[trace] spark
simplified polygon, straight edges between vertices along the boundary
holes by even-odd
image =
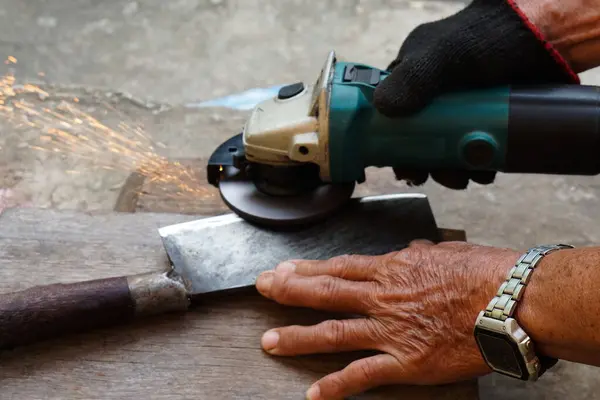
[[[199,178],[197,172],[178,162],[171,161],[155,152],[155,148],[166,148],[163,143],[154,143],[141,126],[122,121],[112,127],[78,108],[80,98],[74,97],[67,101],[63,100],[52,106],[43,101],[51,95],[39,87],[29,83],[17,85],[15,77],[10,73],[0,79],[0,116],[20,127],[32,128],[40,131],[35,143],[28,144],[30,149],[47,153],[72,156],[90,163],[101,169],[129,172],[134,171],[144,176],[150,184],[161,185],[171,198],[179,198],[187,196],[194,199],[207,199],[216,195],[215,191]],[[81,171],[69,169],[67,174],[77,174]],[[15,57],[9,57],[7,61],[15,63]],[[118,113],[114,108],[106,105],[109,110]]]

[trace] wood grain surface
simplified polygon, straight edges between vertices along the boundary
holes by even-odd
[[[260,336],[267,329],[288,324],[307,324],[320,321],[331,316],[309,310],[281,306],[250,292],[233,296],[208,299],[187,313],[158,316],[125,326],[74,335],[0,353],[0,399],[125,399],[138,398],[161,399],[301,399],[311,383],[328,373],[339,369],[363,354],[356,353],[288,358],[270,357],[259,348]],[[164,270],[166,257],[156,229],[161,226],[196,219],[191,215],[143,213],[92,214],[29,209],[10,209],[0,216],[0,294],[41,284],[64,283]],[[458,384],[435,387],[394,387],[382,388],[357,397],[363,399],[477,399],[476,380]]]

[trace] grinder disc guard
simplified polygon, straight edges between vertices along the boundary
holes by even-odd
[[[221,196],[230,209],[246,220],[263,225],[282,227],[296,225],[305,225],[320,221],[339,209],[351,198],[354,188],[354,183],[340,184],[325,184],[319,180],[317,166],[310,164],[286,167],[277,167],[248,163],[244,156],[242,134],[238,134],[222,144],[211,157],[208,167],[208,179],[210,183],[219,188]]]

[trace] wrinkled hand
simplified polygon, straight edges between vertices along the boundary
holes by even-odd
[[[480,376],[490,372],[477,348],[473,335],[473,325],[479,312],[486,307],[510,268],[519,256],[517,251],[472,245],[460,242],[448,242],[435,245],[425,241],[416,241],[404,250],[377,257],[357,256],[343,256],[324,261],[298,261],[281,263],[275,270],[263,273],[257,281],[257,288],[262,295],[281,304],[358,315],[363,317],[338,320],[332,319],[313,326],[290,326],[273,329],[265,333],[262,339],[263,349],[274,356],[287,356],[367,350],[379,351],[377,355],[355,361],[342,370],[327,376],[315,383],[306,394],[309,399],[341,399],[381,385],[398,384],[443,384]]]

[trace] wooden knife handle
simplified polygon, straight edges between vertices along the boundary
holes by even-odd
[[[7,349],[66,334],[126,323],[138,316],[187,309],[189,301],[185,288],[180,281],[165,274],[152,273],[127,277],[119,277],[67,284],[56,284],[35,287],[14,293],[0,294],[0,349]]]

